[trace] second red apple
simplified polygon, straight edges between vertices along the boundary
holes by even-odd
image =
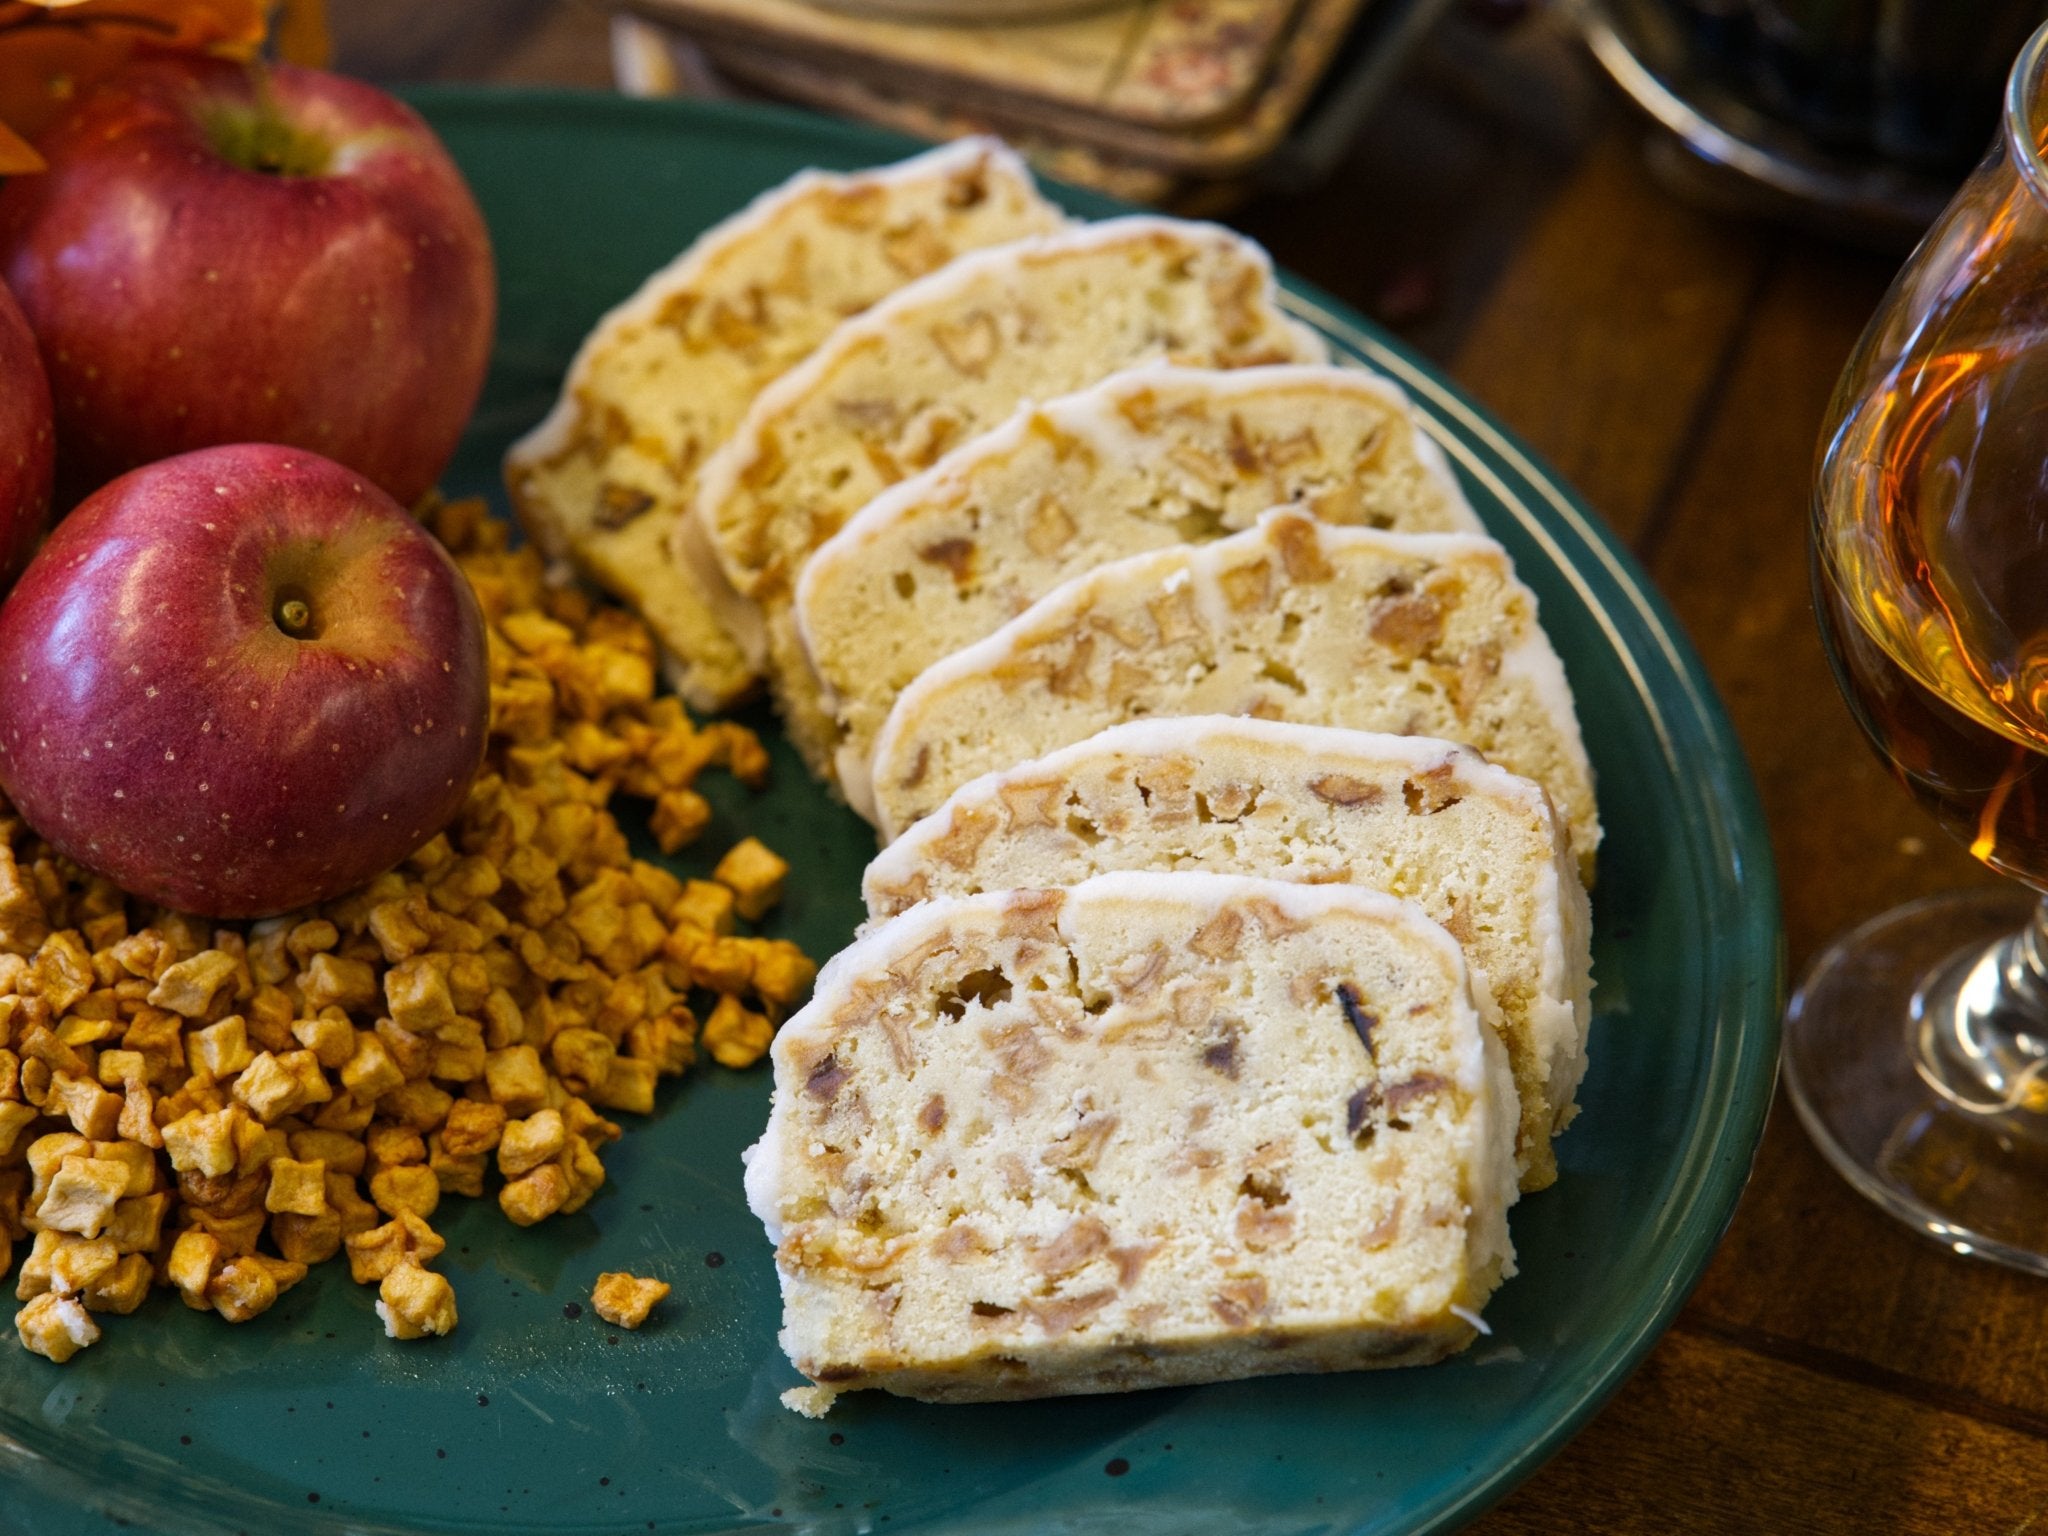
[[[485,750],[488,721],[487,640],[472,586],[439,544],[365,477],[302,450],[245,444],[193,453],[138,470],[102,489],[57,526],[0,610],[0,786],[29,825],[66,855],[140,897],[214,917],[261,917],[327,900],[393,866],[445,826],[460,809]]]
[[[427,125],[407,107],[370,86],[332,74],[275,65],[262,75],[220,60],[168,59],[132,66],[91,92],[37,143],[50,168],[0,185],[0,270],[35,330],[56,400],[60,506],[132,467],[200,447],[261,440],[308,448],[350,466],[407,505],[431,488],[451,457],[481,388],[492,340],[496,286],[486,229],[459,171]]]

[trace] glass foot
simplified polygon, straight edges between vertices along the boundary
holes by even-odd
[[[1788,1091],[1808,1133],[1838,1171],[1874,1203],[1955,1251],[2048,1276],[2048,1016],[2037,893],[2013,886],[1933,896],[1883,914],[1841,938],[1815,960],[1787,1008],[1783,1062]]]

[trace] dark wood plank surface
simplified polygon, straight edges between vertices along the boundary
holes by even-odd
[[[1656,193],[1625,134],[1607,129],[1588,143],[1572,175],[1518,247],[1475,324],[1448,359],[1454,373],[1545,454],[1623,536],[1640,545],[1672,502],[1707,413],[1716,406],[1730,358],[1741,343],[1767,257],[1767,243],[1754,231],[1718,222]]]
[[[1690,631],[1729,708],[1758,778],[1779,863],[1794,974],[1833,935],[1901,899],[1990,878],[1929,824],[1875,764],[1835,693],[1812,626],[1803,540],[1815,440],[1833,378],[1887,283],[1894,262],[1676,202],[1644,170],[1637,127],[1562,33],[1540,18],[1503,32],[1456,20],[1427,47],[1328,186],[1308,196],[1254,200],[1233,221],[1272,246],[1280,260],[1402,331],[1443,363],[1573,481],[1636,549]],[[2048,1530],[2048,1285],[1951,1256],[1892,1223],[1851,1192],[1813,1150],[1781,1096],[1733,1230],[1676,1327],[1602,1414],[1552,1462],[1472,1528],[1492,1536],[1571,1532],[1941,1533]],[[604,16],[590,0],[355,0],[335,7],[342,66],[384,80],[461,77],[602,86],[609,79]]]

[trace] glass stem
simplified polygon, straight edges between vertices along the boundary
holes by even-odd
[[[2032,1017],[2037,1025],[2034,1034],[2048,1033],[2048,896],[2036,903],[2029,922],[2010,942],[2004,968],[2005,983],[2018,1009]]]
[[[2028,923],[2016,933],[1980,951],[1966,952],[1937,968],[1913,999],[1910,1022],[1916,1067],[1922,1079],[1954,1107],[1971,1114],[1989,1116],[2048,1111],[2048,897],[2036,903]]]

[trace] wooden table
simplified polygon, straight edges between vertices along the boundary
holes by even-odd
[[[1990,878],[1925,820],[1876,764],[1831,685],[1809,608],[1803,536],[1816,434],[1837,370],[1883,292],[1896,261],[1678,204],[1644,170],[1637,124],[1599,86],[1571,43],[1541,19],[1498,33],[1462,20],[1435,39],[1329,187],[1307,198],[1253,202],[1233,221],[1271,246],[1279,260],[1414,339],[1514,427],[1609,519],[1670,598],[1704,657],[1746,746],[1772,827],[1794,975],[1829,937],[1894,902]],[[1952,1256],[1879,1214],[1832,1174],[1781,1097],[1731,1233],[1676,1326],[1600,1416],[1551,1463],[1472,1528],[1480,1533],[1671,1532],[2048,1533],[2048,1284]],[[608,83],[603,16],[579,0],[353,0],[335,8],[344,68],[388,80],[434,77]]]

